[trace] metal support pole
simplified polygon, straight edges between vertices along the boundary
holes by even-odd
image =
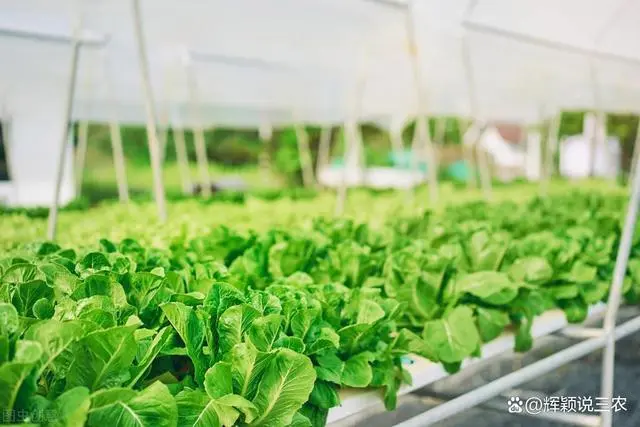
[[[423,427],[437,423],[464,410],[471,408],[515,387],[529,381],[580,358],[604,346],[606,342],[606,336],[601,336],[581,342],[534,363],[502,377],[486,385],[482,386],[396,425],[396,427]],[[640,316],[617,326],[614,331],[614,339],[620,339],[640,330]]]
[[[127,180],[125,159],[124,155],[122,139],[120,127],[118,123],[118,118],[117,109],[115,103],[111,101],[111,119],[109,123],[109,131],[117,185],[119,198],[120,202],[124,203],[128,203],[129,199],[129,192]],[[108,86],[108,91],[113,97],[115,94],[115,89],[111,79],[111,67],[107,56],[103,55],[105,78],[106,83]]]
[[[111,121],[109,125],[112,150],[119,198],[120,202],[125,203],[129,203],[129,192],[127,180],[126,168],[120,127],[116,121]]]
[[[270,124],[266,122],[263,122],[259,129],[259,137],[262,142],[262,149],[259,155],[259,163],[261,174],[262,174],[263,184],[267,184],[269,180],[270,176],[271,169],[270,148],[272,140],[273,134],[273,130]]]
[[[590,141],[589,154],[589,177],[595,177],[595,169],[597,149],[600,137],[601,104],[595,67],[592,57],[590,64],[590,74],[595,111],[593,135]]]
[[[347,193],[347,183],[348,167],[351,162],[351,160],[355,154],[355,145],[354,147],[355,138],[353,128],[356,125],[345,122],[343,129],[344,150],[343,159],[343,168],[341,176],[342,178],[337,192],[335,214],[337,216],[343,215],[345,210]]]
[[[390,138],[392,149],[395,153],[401,153],[404,145],[402,136],[403,130],[402,128],[395,128],[390,130]]]
[[[56,235],[58,212],[62,182],[67,151],[69,144],[70,124],[72,116],[76,85],[78,68],[80,49],[81,48],[80,35],[82,30],[83,18],[79,3],[76,4],[78,16],[71,43],[71,52],[70,71],[67,90],[67,97],[65,100],[65,114],[63,118],[64,129],[61,138],[61,143],[57,169],[53,200],[49,211],[47,237],[50,240],[55,240]]]
[[[320,137],[318,153],[318,157],[316,167],[316,176],[319,176],[321,170],[329,164],[330,160],[331,139],[332,133],[332,128],[328,126],[324,126],[321,130]]]
[[[633,178],[637,172],[638,159],[640,156],[640,117],[639,115],[636,133],[636,137],[634,143],[632,158],[632,162],[630,168],[629,180],[633,183]]]
[[[554,156],[557,150],[559,132],[561,121],[561,113],[559,113],[550,118],[546,141],[545,154],[543,173],[542,185],[541,189],[543,194],[547,194],[550,179],[555,175],[555,165]]]
[[[473,76],[473,71],[467,34],[463,35],[462,53],[465,72],[469,94],[470,111],[473,118],[477,120],[478,116],[477,102],[475,90],[475,82]],[[480,175],[480,182],[485,199],[489,201],[492,197],[492,191],[491,174],[489,170],[485,154],[478,145],[482,135],[482,130],[478,135],[477,140],[473,142],[472,146],[476,153],[477,163]]]
[[[611,400],[613,393],[615,354],[615,338],[614,334],[616,318],[622,295],[623,284],[637,220],[638,208],[640,201],[640,174],[636,174],[633,178],[633,184],[621,238],[614,269],[612,284],[610,288],[603,328],[603,332],[606,339],[606,344],[604,349],[602,371],[601,397]],[[603,427],[610,427],[612,421],[611,414],[603,413]]]
[[[294,128],[296,136],[298,151],[302,171],[303,185],[307,188],[315,187],[315,181],[313,173],[312,159],[309,144],[309,138],[305,128],[300,123],[296,121]]]
[[[437,203],[438,199],[437,167],[436,160],[435,151],[429,130],[428,119],[426,111],[426,92],[423,80],[422,71],[419,62],[413,12],[415,4],[415,0],[411,0],[406,11],[406,24],[407,34],[410,52],[410,58],[416,87],[417,97],[417,110],[416,129],[422,140],[426,152],[426,156],[428,164],[428,175],[429,197],[431,205]]]
[[[467,186],[469,189],[477,187],[477,178],[476,174],[477,170],[474,153],[474,146],[466,143],[467,133],[474,125],[472,121],[469,121],[469,123],[462,123],[462,121],[458,121],[458,125],[463,153],[463,157],[468,166],[470,170],[467,181]]]
[[[183,191],[184,194],[190,194],[192,190],[192,185],[189,164],[188,153],[186,148],[186,144],[184,130],[181,126],[173,126],[173,132],[177,161],[180,174]]]
[[[197,87],[192,65],[188,53],[185,57],[185,67],[187,76],[189,95],[191,106],[191,111],[194,122],[193,130],[194,140],[196,151],[196,156],[200,178],[203,196],[208,197],[211,195],[211,180],[209,174],[209,167],[206,149],[206,141],[202,122],[202,118],[199,113],[200,104],[198,98]]]
[[[356,152],[358,148],[363,148],[359,145],[359,130],[358,119],[360,115],[362,100],[364,94],[365,82],[365,71],[368,64],[369,52],[366,50],[360,52],[359,68],[354,80],[354,88],[347,101],[347,107],[348,115],[343,128],[344,149],[342,178],[336,196],[335,216],[340,216],[344,214],[348,190],[347,185],[347,174],[349,166],[354,161],[358,164],[361,159],[359,154]]]
[[[483,189],[483,193],[486,200],[492,200],[492,192],[491,173],[489,169],[488,158],[488,154],[485,150],[480,143],[480,138],[482,137],[482,133],[480,133],[477,141],[473,144],[476,150],[477,162],[479,168],[481,185]]]
[[[9,134],[10,118],[5,109],[7,107],[3,106],[2,109],[2,113],[0,116],[0,125],[2,132],[0,136],[2,140],[5,156],[6,161],[7,173],[10,181],[13,177],[12,166],[12,161],[11,149],[9,139]]]
[[[163,113],[161,117],[160,124],[158,132],[159,132],[159,140],[160,148],[161,164],[164,165],[166,161],[169,131],[170,127],[167,113]]]
[[[86,160],[88,141],[88,137],[89,123],[86,121],[80,121],[78,128],[78,145],[76,153],[76,195],[78,198],[81,194]]]
[[[149,66],[144,37],[139,0],[132,0],[132,4],[137,50],[144,95],[146,118],[146,125],[149,149],[153,174],[154,197],[156,202],[160,221],[164,223],[167,219],[167,211],[164,185],[156,122],[156,116],[155,107],[153,99],[153,91],[150,79]]]
[[[445,117],[441,117],[436,120],[435,132],[434,137],[434,142],[439,145],[443,145],[445,142],[447,120]]]

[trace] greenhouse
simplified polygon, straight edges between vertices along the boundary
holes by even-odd
[[[197,427],[640,426],[640,232],[637,219],[640,200],[640,0],[1,0],[0,11],[0,425],[56,427]]]

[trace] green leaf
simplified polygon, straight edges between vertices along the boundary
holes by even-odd
[[[500,310],[481,307],[476,307],[476,314],[478,329],[482,342],[486,343],[498,337],[502,333],[504,329],[510,322],[508,314],[505,312]]]
[[[274,348],[287,348],[298,353],[305,353],[305,344],[300,338],[296,337],[281,336],[274,344]]]
[[[373,301],[369,300],[363,300],[360,304],[360,308],[358,312],[356,323],[361,324],[371,324],[381,319],[385,316],[385,312],[378,304]]]
[[[476,349],[480,342],[480,337],[476,328],[472,310],[468,307],[459,305],[441,319],[427,322],[424,327],[423,334],[423,338],[430,353],[434,354],[441,362],[453,363],[461,361],[472,354]]]
[[[538,284],[542,284],[552,279],[553,275],[553,269],[546,259],[541,257],[529,257],[517,259],[509,269],[509,274],[512,279],[517,282],[526,282]]]
[[[346,360],[343,369],[341,379],[342,384],[351,387],[358,387],[360,388],[367,387],[370,383],[373,377],[373,372],[370,364],[371,356],[369,353],[360,353],[360,354],[353,356]]]
[[[16,346],[15,355],[12,361],[0,365],[0,407],[4,410],[11,410],[16,408],[16,403],[20,398],[20,394],[32,394],[29,392],[35,392],[35,386],[33,390],[24,390],[29,388],[27,381],[29,377],[42,355],[42,349],[39,343],[32,341],[17,341]]]
[[[208,395],[198,390],[185,390],[177,394],[175,399],[177,404],[178,414],[178,425],[182,427],[222,427],[223,425],[219,411],[221,411]],[[233,419],[232,426],[240,413],[231,409],[227,413],[222,415],[226,420]]]
[[[307,417],[303,415],[299,412],[297,412],[294,416],[292,420],[292,423],[288,426],[291,427],[313,427],[311,421]]]
[[[98,272],[103,271],[108,271],[111,266],[106,256],[99,252],[92,252],[85,255],[85,256],[76,267],[76,271],[84,276]]]
[[[43,351],[42,357],[39,367],[39,375],[47,369],[51,369],[58,377],[62,377],[66,375],[75,357],[72,346],[85,332],[79,321],[64,322],[60,322],[56,320],[48,320],[32,325],[25,333],[25,338],[31,340],[39,342]]]
[[[230,363],[224,362],[218,362],[212,367],[208,369],[205,375],[205,379],[204,386],[206,391],[210,398],[215,399],[233,393],[232,380],[232,368]]]
[[[108,403],[104,399],[98,407],[94,399],[89,418],[89,426],[148,427],[176,427],[178,419],[178,411],[176,402],[166,386],[158,381],[138,393],[120,393],[118,399]]]
[[[271,350],[275,343],[278,337],[282,321],[282,317],[276,313],[268,316],[261,317],[255,320],[249,329],[248,335],[250,340],[258,350],[267,352]]]
[[[19,284],[17,288],[17,292],[14,293],[12,300],[14,306],[21,315],[30,317],[34,316],[33,309],[34,304],[40,299],[43,298],[48,300],[52,300],[54,295],[53,289],[46,284],[43,280],[35,280]]]
[[[327,353],[323,355],[316,356],[316,361],[317,363],[315,367],[317,375],[319,379],[335,383],[336,384],[341,384],[344,367],[345,363],[334,353]]]
[[[231,307],[224,312],[220,317],[218,321],[219,353],[224,354],[228,353],[235,345],[240,343],[252,324],[260,315],[258,311],[249,305],[243,304]]]
[[[174,330],[170,327],[165,327],[156,334],[144,355],[140,360],[138,364],[131,368],[131,379],[128,384],[133,387],[141,380],[163,348],[170,342],[174,335]]]
[[[517,296],[519,285],[510,280],[509,276],[505,273],[490,271],[484,271],[475,273],[468,274],[456,280],[455,285],[455,290],[460,293],[468,293],[477,297],[488,303],[496,305],[503,305],[508,303]]]
[[[50,410],[57,416],[48,423],[48,427],[61,427],[84,426],[87,420],[89,411],[91,404],[90,394],[88,389],[84,387],[76,387],[65,392],[55,400]]]
[[[93,332],[79,340],[73,350],[75,358],[69,369],[67,376],[67,388],[78,386],[85,386],[93,391],[103,388],[116,387],[121,385],[130,379],[130,374],[129,370],[136,355],[136,346],[134,332],[138,325],[111,328]]]
[[[338,349],[340,346],[340,337],[336,331],[328,327],[320,328],[320,334],[310,342],[306,344],[306,354],[311,355],[330,349]]]
[[[565,314],[569,323],[581,323],[585,321],[587,317],[588,313],[588,306],[585,301],[580,298],[577,298],[569,300],[563,300],[559,302],[560,307],[561,307]]]
[[[337,386],[321,380],[316,380],[315,384],[309,399],[310,403],[324,409],[330,409],[340,405],[340,398],[337,390]]]
[[[54,307],[51,301],[45,298],[41,298],[35,302],[32,308],[34,316],[38,319],[43,320],[52,318],[54,314]]]
[[[253,402],[258,409],[259,417],[250,425],[254,427],[279,426],[285,426],[290,424],[295,414],[308,399],[313,388],[316,377],[311,361],[305,356],[298,354],[287,349],[279,349],[275,354],[264,371]]]
[[[187,352],[194,366],[197,380],[202,383],[208,364],[203,351],[205,324],[192,308],[180,303],[174,302],[163,304],[161,308],[163,312],[186,346]]]
[[[259,381],[264,371],[269,364],[272,355],[258,352],[256,348],[249,342],[239,344],[234,347],[230,353],[226,355],[225,361],[230,363],[232,367],[232,380],[234,393],[243,396],[251,401],[255,395]]]
[[[609,282],[598,280],[587,283],[583,283],[580,287],[579,290],[582,297],[586,303],[592,305],[604,300],[608,292],[609,288]]]
[[[16,309],[12,304],[4,303],[0,303],[0,336],[9,336],[15,334],[18,330],[20,326],[19,318],[18,313]]]

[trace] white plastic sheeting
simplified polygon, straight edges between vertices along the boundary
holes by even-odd
[[[610,112],[640,112],[640,53],[635,45],[640,27],[630,18],[638,13],[638,3],[619,0],[520,0],[415,0],[413,14],[417,46],[408,45],[406,2],[363,0],[188,0],[140,0],[154,95],[159,117],[175,126],[226,126],[256,128],[266,122],[276,127],[297,122],[339,125],[349,118],[387,124],[414,118],[419,108],[410,55],[417,55],[424,91],[423,104],[428,115],[454,115],[476,119],[535,123],[564,109],[598,109]],[[131,0],[2,0],[0,7],[0,104],[11,117],[13,131],[9,143],[23,146],[22,138],[30,138],[35,146],[57,147],[60,133],[69,63],[72,22],[80,4],[84,30],[73,116],[74,120],[115,121],[122,123],[144,123],[145,115],[134,37]],[[363,87],[358,117],[351,117],[354,92]],[[197,86],[198,105],[193,105],[187,83],[190,76]],[[20,151],[13,150],[13,164],[20,162]]]
[[[189,114],[184,58],[189,52],[206,124],[251,127],[265,121],[286,125],[297,119],[317,123],[341,123],[347,115],[348,98],[361,74],[366,83],[360,118],[385,122],[390,115],[413,116],[416,110],[416,93],[410,65],[405,24],[406,9],[368,1],[222,0],[210,1],[142,0],[142,10],[157,102],[166,105],[172,120],[187,125],[195,119]],[[526,7],[508,1],[424,0],[414,3],[418,49],[426,90],[426,102],[430,115],[456,115],[532,123],[563,108],[595,108],[596,100],[605,111],[640,111],[640,84],[637,78],[638,64],[602,55],[598,57],[560,46],[506,38],[503,34],[478,30],[487,26],[510,29],[515,23],[534,22],[521,27],[534,34],[547,32],[543,17],[556,24],[559,39],[587,48],[565,34],[591,34],[584,29],[612,14],[619,2],[567,0],[536,6],[537,2],[526,1]],[[74,117],[108,120],[114,107],[121,122],[138,123],[143,121],[141,92],[134,52],[130,0],[88,0],[83,2],[85,38],[93,41],[108,40],[104,48],[83,48]],[[0,72],[3,82],[12,82],[10,89],[4,88],[4,103],[23,96],[36,76],[42,85],[59,86],[68,72],[68,64],[59,48],[41,40],[26,42],[15,37],[0,37],[0,53],[13,59]],[[45,36],[70,37],[74,0],[3,0],[0,27]],[[620,25],[613,25],[605,40],[622,39]],[[615,51],[613,40],[600,46],[602,52]],[[598,95],[591,89],[595,77]]]

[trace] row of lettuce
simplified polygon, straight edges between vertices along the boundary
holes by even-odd
[[[274,229],[264,233],[241,233],[222,226],[207,236],[174,242],[168,249],[146,248],[130,238],[117,243],[101,240],[96,250],[82,253],[50,243],[41,244],[32,254],[0,260],[0,406],[6,422],[48,426],[116,425],[147,426],[324,426],[329,409],[340,405],[340,388],[378,388],[388,410],[395,408],[399,386],[412,380],[403,366],[404,355],[417,354],[444,365],[449,372],[456,372],[465,358],[481,356],[481,347],[511,327],[515,331],[515,350],[525,351],[532,346],[531,328],[534,318],[547,310],[562,309],[571,323],[585,320],[589,306],[607,299],[624,204],[623,198],[578,193],[519,204],[471,204],[417,217],[395,217],[379,230],[347,220],[318,219],[308,229]],[[635,240],[624,289],[627,304],[640,301],[640,241]]]

